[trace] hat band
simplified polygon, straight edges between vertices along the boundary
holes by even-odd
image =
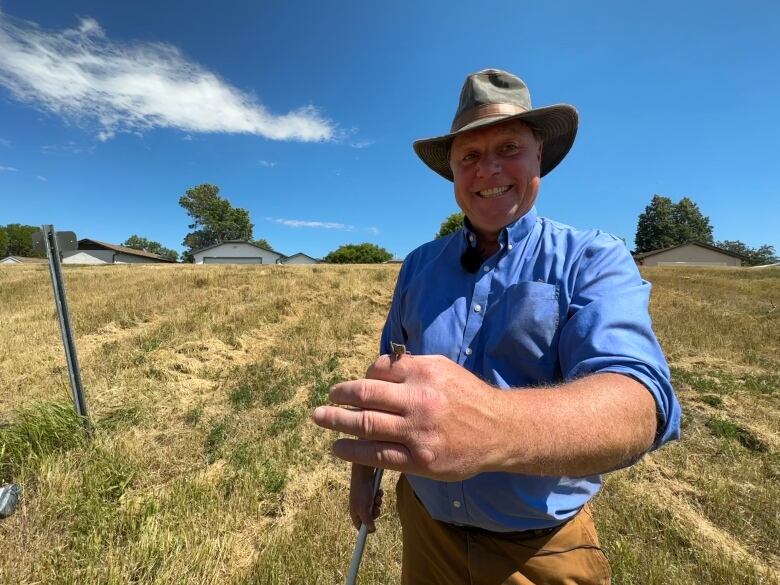
[[[526,108],[512,104],[485,104],[468,110],[456,118],[452,125],[451,132],[454,132],[477,120],[484,118],[503,114],[508,115],[520,114],[528,111]]]

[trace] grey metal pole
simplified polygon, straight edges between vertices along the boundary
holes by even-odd
[[[88,426],[88,410],[81,379],[76,347],[73,335],[64,282],[62,275],[60,251],[53,225],[42,225],[44,243],[48,259],[56,306],[58,312],[61,334],[64,346],[74,406],[78,415],[83,418],[84,423]]]
[[[351,561],[346,581],[346,585],[355,585],[358,572],[367,536],[367,526],[361,523],[356,544]],[[375,498],[381,484],[383,469],[379,468],[376,471],[373,484],[373,492],[371,501],[372,509]]]

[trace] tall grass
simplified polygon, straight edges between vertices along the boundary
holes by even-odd
[[[356,535],[347,516],[348,467],[329,455],[330,436],[308,422],[312,408],[327,401],[327,391],[336,381],[361,376],[374,357],[397,272],[395,267],[120,266],[104,268],[66,266],[65,275],[94,430],[89,441],[69,404],[67,376],[47,272],[39,267],[0,268],[0,479],[23,483],[25,490],[18,512],[1,523],[0,583],[342,583]],[[780,530],[780,324],[775,306],[780,298],[780,274],[769,271],[647,269],[643,274],[654,284],[651,308],[655,327],[672,364],[674,381],[685,409],[683,440],[651,455],[635,467],[610,475],[594,505],[603,545],[612,563],[615,583],[680,583],[751,584],[778,582]],[[396,583],[400,575],[400,531],[393,509],[392,473],[385,479],[385,513],[368,542],[360,583]]]

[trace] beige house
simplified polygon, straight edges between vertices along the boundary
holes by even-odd
[[[25,257],[21,256],[10,256],[10,255],[0,260],[0,264],[9,265],[32,264],[43,264],[47,263],[47,259],[45,258]]]
[[[282,254],[259,246],[250,242],[239,240],[230,240],[193,251],[194,264],[275,264],[286,257]]]
[[[638,266],[691,266],[714,267],[741,267],[744,259],[741,255],[707,244],[696,242],[690,242],[668,248],[632,255]]]
[[[292,265],[303,265],[318,264],[322,262],[321,260],[312,257],[302,252],[297,253],[283,258],[277,261],[279,264]]]
[[[90,265],[113,264],[152,263],[174,263],[171,259],[141,250],[85,238],[78,241],[78,250],[62,252],[62,264],[83,264]]]

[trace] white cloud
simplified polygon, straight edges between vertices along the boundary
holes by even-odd
[[[187,132],[214,132],[255,134],[274,140],[320,141],[335,139],[338,131],[334,123],[326,119],[311,104],[283,114],[272,114],[250,95],[228,84],[214,73],[185,58],[177,48],[168,44],[147,42],[125,43],[110,40],[97,22],[90,18],[81,19],[78,28],[47,32],[34,23],[9,18],[0,11],[0,84],[5,85],[17,99],[83,124],[98,123],[98,140],[108,140],[117,132],[143,131],[154,128],[174,128]]]
[[[362,149],[368,147],[376,143],[375,141],[370,139],[364,139],[360,140],[357,140],[350,143],[351,148]]]
[[[64,144],[59,144],[43,145],[40,150],[45,154],[69,153],[72,154],[84,154],[82,153],[92,154],[95,149],[94,145],[90,146],[84,146],[79,144],[74,141],[69,141]]]
[[[372,227],[368,227],[364,229],[374,235],[378,235],[380,234],[380,230],[376,227]]]
[[[355,226],[347,224],[332,222],[312,221],[277,218],[266,217],[265,220],[296,228],[305,227],[351,231],[355,231]]]
[[[6,147],[10,147],[11,145],[11,141],[7,139],[1,138],[0,139],[0,146]]]
[[[18,169],[14,167],[8,166],[4,166],[0,165],[0,172],[14,172],[18,171]]]
[[[257,162],[260,166],[272,168],[277,166],[277,161],[273,161],[263,160],[262,159]]]
[[[41,181],[46,182],[48,179],[46,177],[39,175],[35,176]]]

